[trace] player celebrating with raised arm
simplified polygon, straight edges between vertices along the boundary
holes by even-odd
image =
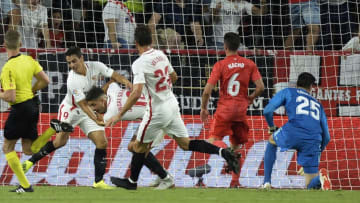
[[[226,55],[226,58],[216,63],[213,68],[211,75],[206,85],[202,96],[202,100],[200,117],[203,122],[207,122],[209,114],[208,107],[208,102],[211,95],[212,91],[219,80],[220,80],[220,98],[218,102],[214,120],[211,125],[209,142],[214,143],[214,141],[222,140],[224,136],[229,135],[230,137],[231,148],[235,151],[243,144],[247,141],[249,127],[248,127],[246,114],[248,105],[252,103],[255,98],[262,94],[264,87],[264,83],[256,65],[253,61],[239,56],[237,52],[240,44],[240,37],[234,33],[230,32],[225,34],[224,39],[224,47]],[[230,187],[239,187],[239,174],[233,173]],[[248,96],[248,86],[250,81],[254,81],[256,88],[254,92]]]
[[[30,56],[20,54],[21,40],[20,32],[13,30],[9,30],[5,35],[5,43],[4,43],[8,56],[8,60],[4,66],[1,73],[1,85],[4,92],[0,92],[0,98],[7,102],[12,106],[4,128],[4,136],[3,151],[10,167],[17,177],[19,181],[19,187],[10,191],[19,193],[28,192],[34,192],[22,169],[17,153],[14,151],[17,140],[21,138],[22,140],[22,144],[23,152],[28,155],[32,154],[30,147],[33,141],[38,137],[37,130],[37,125],[39,117],[39,103],[38,99],[34,94],[35,92],[44,88],[50,83],[49,79],[38,62],[36,61]],[[35,83],[32,87],[32,81],[33,77],[37,78]]]
[[[277,93],[270,101],[264,110],[264,115],[269,128],[269,133],[273,133],[270,137],[266,148],[264,162],[264,183],[261,188],[267,189],[271,189],[271,176],[273,165],[276,159],[276,150],[278,145],[281,151],[285,151],[289,149],[293,149],[297,150],[297,162],[303,167],[305,178],[305,184],[308,189],[316,189],[331,190],[331,184],[327,170],[323,168],[318,170],[321,153],[330,141],[330,135],[328,129],[327,119],[322,106],[316,99],[309,94],[311,90],[312,86],[315,82],[315,77],[311,74],[307,72],[303,72],[298,76],[297,83],[297,88],[286,88]],[[279,106],[285,106],[288,117],[288,121],[285,125],[278,129],[274,124],[273,119],[273,113]]]
[[[90,107],[95,111],[100,114],[104,114],[104,120],[105,122],[113,116],[119,113],[123,106],[126,102],[131,91],[121,88],[118,84],[113,82],[109,82],[102,88],[94,87],[87,92],[86,99]],[[150,150],[143,164],[156,174],[159,176],[150,186],[155,187],[160,190],[167,189],[174,185],[174,181],[171,175],[167,173],[155,156],[154,156]],[[134,105],[122,118],[122,120],[128,120],[132,121],[140,119],[144,116],[145,111],[147,102],[143,94],[139,99]],[[134,135],[130,143],[129,141],[128,149],[130,152],[134,152],[134,145],[136,137],[138,130],[136,130]],[[160,138],[151,145],[154,146],[163,140],[161,135]]]
[[[107,189],[111,189],[111,187],[104,182],[103,177],[104,176],[107,162],[106,157],[107,140],[105,136],[104,123],[102,116],[93,112],[85,99],[85,93],[89,91],[92,86],[94,86],[101,76],[110,77],[114,80],[125,85],[130,89],[133,85],[124,77],[120,75],[112,69],[100,62],[90,61],[84,61],[80,48],[76,47],[72,47],[67,50],[66,54],[66,60],[71,70],[68,75],[67,82],[67,93],[59,108],[58,115],[58,119],[62,122],[68,123],[74,127],[78,125],[84,133],[96,146],[94,157],[95,179],[93,186],[94,188]],[[55,140],[47,142],[45,146],[41,148],[39,152],[33,155],[29,160],[24,162],[23,166],[25,171],[29,171],[30,167],[42,158],[66,144],[69,138],[70,132],[59,132],[56,137]]]
[[[143,91],[147,100],[147,108],[139,129],[136,140],[134,144],[134,151],[131,162],[131,176],[127,179],[123,179],[111,177],[112,183],[119,187],[130,189],[136,189],[138,177],[147,155],[150,149],[150,144],[165,132],[174,139],[181,148],[185,150],[195,151],[212,154],[219,154],[227,161],[231,169],[238,173],[239,172],[238,163],[234,155],[230,150],[219,148],[203,140],[190,140],[185,126],[180,114],[178,103],[171,89],[172,85],[177,79],[177,75],[165,54],[159,50],[151,49],[152,38],[150,29],[146,26],[142,25],[137,27],[135,31],[135,40],[136,46],[139,52],[140,56],[132,65],[132,69],[134,76],[134,86],[132,91],[124,106],[119,113],[111,118],[106,122],[106,126],[113,125],[120,120],[125,114],[137,101],[140,97]]]

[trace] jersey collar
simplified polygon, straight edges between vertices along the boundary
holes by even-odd
[[[8,58],[8,61],[11,59],[19,57],[21,54],[20,53],[14,56],[10,56],[12,57]]]

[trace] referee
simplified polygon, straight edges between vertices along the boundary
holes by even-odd
[[[5,35],[5,46],[8,56],[8,60],[2,69],[0,78],[3,91],[0,92],[0,98],[7,102],[11,105],[11,109],[4,127],[4,138],[3,151],[10,167],[17,177],[20,183],[19,187],[10,191],[19,193],[26,192],[34,192],[22,169],[22,167],[18,157],[15,151],[15,145],[18,139],[22,138],[22,144],[23,152],[28,155],[32,154],[30,147],[32,143],[37,137],[37,125],[39,117],[39,102],[36,96],[34,98],[34,93],[38,90],[42,89],[50,83],[49,79],[38,62],[33,59],[32,57],[20,54],[21,40],[20,32],[13,30],[9,30]],[[32,80],[34,76],[36,78],[36,82],[32,87]]]

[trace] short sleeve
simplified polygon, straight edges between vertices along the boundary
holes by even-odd
[[[116,5],[110,2],[105,6],[105,7],[103,11],[103,17],[104,21],[106,19],[117,19],[116,13],[117,15],[117,10]]]
[[[262,79],[262,77],[255,63],[252,62],[252,66],[253,66],[251,74],[251,81],[255,81],[261,79]]]
[[[220,62],[217,62],[214,66],[211,73],[209,80],[208,78],[208,83],[214,85],[216,85],[217,81],[220,79],[221,73],[221,66]]]
[[[145,77],[144,72],[140,69],[142,68],[138,66],[137,63],[134,63],[132,66],[132,67],[134,78],[133,84],[145,84]]]
[[[103,63],[101,62],[94,62],[95,64],[96,69],[98,69],[101,75],[105,76],[106,77],[111,77],[114,71],[114,70],[108,67]]]
[[[2,88],[4,91],[14,89],[16,89],[16,83],[15,79],[14,74],[10,68],[8,68],[5,66],[2,71],[1,74],[1,82]]]
[[[32,58],[33,62],[34,70],[34,75],[35,75],[42,71],[43,69],[41,65],[40,66],[39,62],[33,59]]]
[[[252,15],[252,12],[253,4],[250,3],[246,1],[242,1],[243,5],[244,3],[244,8],[246,12],[248,15]]]

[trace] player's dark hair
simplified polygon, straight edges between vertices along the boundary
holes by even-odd
[[[239,35],[233,32],[229,32],[225,34],[224,39],[224,44],[226,44],[227,48],[231,51],[237,51],[240,45],[240,39]]]
[[[148,26],[141,24],[137,26],[135,30],[135,41],[141,46],[147,46],[152,44],[152,34],[150,28]]]
[[[79,58],[82,56],[81,49],[78,47],[71,47],[66,51],[65,56],[70,56],[75,55]]]
[[[314,84],[316,80],[314,76],[310,73],[308,72],[305,72],[301,73],[298,77],[297,82],[297,86],[300,87],[304,88],[309,89],[312,87],[310,86]]]
[[[91,101],[95,100],[99,98],[103,95],[105,94],[105,93],[102,88],[101,88],[94,86],[88,91],[88,93],[86,95],[86,101]]]

